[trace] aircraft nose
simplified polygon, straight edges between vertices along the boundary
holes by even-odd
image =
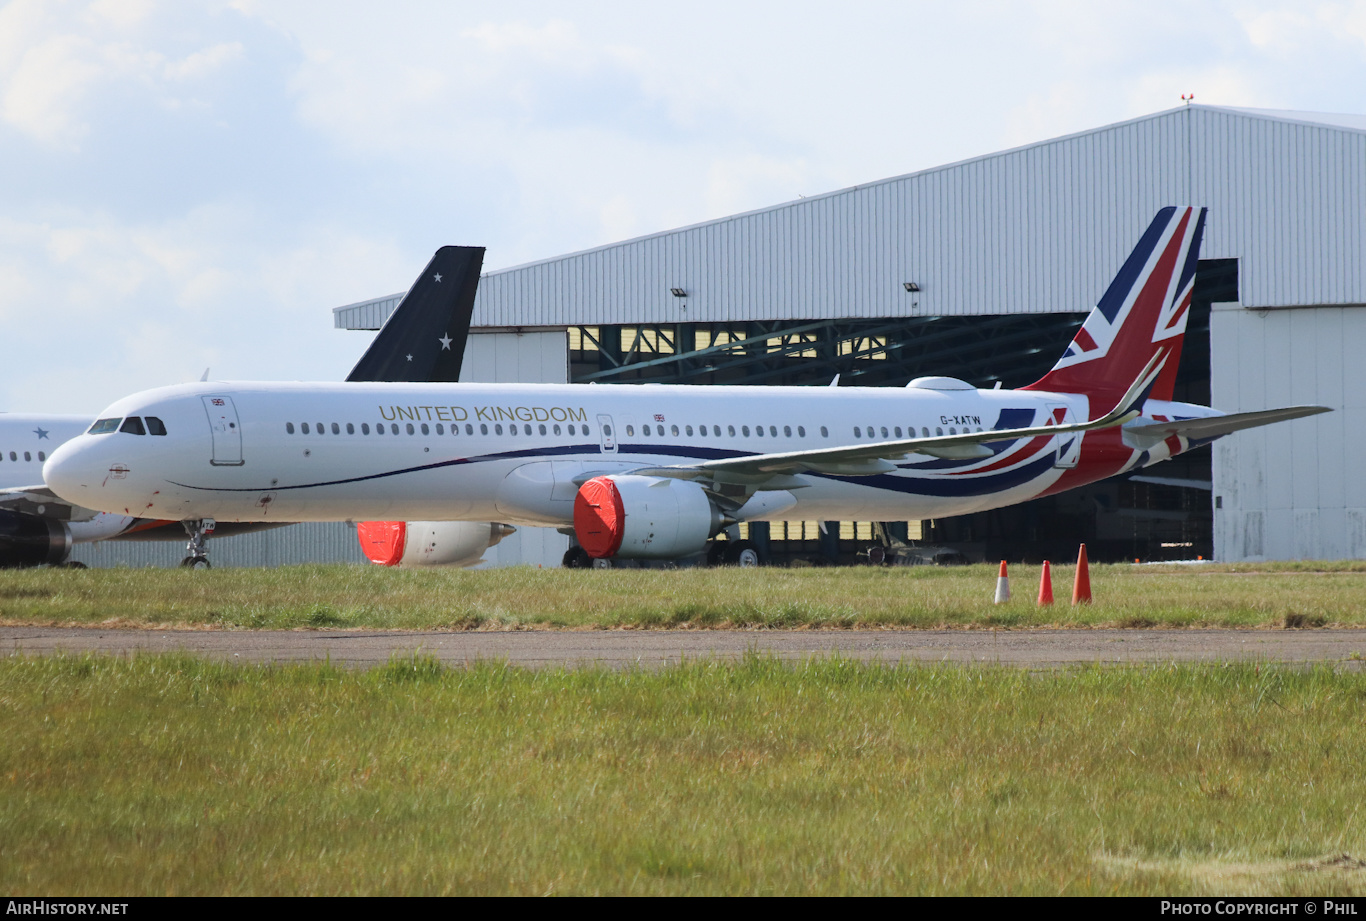
[[[49,455],[42,468],[45,485],[64,500],[88,507],[93,487],[99,486],[105,471],[98,471],[92,466],[96,461],[85,442],[85,436],[79,436],[59,446]]]

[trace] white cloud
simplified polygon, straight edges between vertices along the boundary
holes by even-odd
[[[244,48],[240,42],[222,42],[197,51],[178,61],[170,62],[165,65],[163,71],[168,80],[181,80],[201,78],[244,56]]]
[[[88,7],[90,13],[97,18],[121,28],[128,28],[143,22],[153,13],[155,6],[154,0],[95,0]]]
[[[102,76],[103,68],[98,61],[95,46],[87,39],[72,35],[52,37],[24,53],[5,81],[0,113],[6,122],[32,138],[51,146],[74,148],[85,134],[87,128],[76,112],[87,90]]]
[[[210,363],[217,377],[340,377],[364,347],[364,336],[330,331],[330,307],[403,289],[439,244],[488,244],[487,266],[496,268],[873,180],[1172,107],[1189,91],[1206,103],[1366,112],[1366,3],[1244,3],[1203,5],[1165,0],[1092,3],[745,3],[698,0],[684,8],[514,0],[478,10],[442,2],[332,0],[323,16],[314,2],[95,0],[14,0],[0,8],[0,163],[0,317],[11,340],[51,345],[14,354],[0,383],[0,408],[88,409],[108,395],[198,375]]]

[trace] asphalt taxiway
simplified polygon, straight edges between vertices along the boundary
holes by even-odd
[[[752,651],[791,660],[833,655],[880,663],[937,662],[1041,668],[1090,664],[1189,662],[1213,663],[1249,661],[1302,663],[1329,662],[1360,668],[1366,653],[1366,630],[1102,629],[1028,630],[646,630],[405,632],[355,631],[193,631],[42,627],[0,627],[0,654],[44,655],[94,652],[117,655],[182,651],[225,661],[256,663],[325,660],[349,667],[368,667],[420,653],[454,666],[488,659],[526,667],[658,667],[689,659],[737,659]]]

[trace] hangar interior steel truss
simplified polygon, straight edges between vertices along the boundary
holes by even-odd
[[[902,386],[920,375],[952,375],[980,387],[1018,387],[1038,379],[1051,367],[1086,317],[1085,312],[973,316],[580,326],[568,328],[569,368],[571,382],[788,385],[827,386],[838,373],[841,386]],[[758,544],[762,557],[773,562],[833,562],[866,553],[879,539],[914,539],[952,546],[975,558],[1020,560],[1065,559],[1083,539],[1096,560],[1209,558],[1213,552],[1210,451],[1206,448],[1135,474],[1017,506],[946,520],[899,523],[753,523],[743,533]],[[1237,301],[1237,259],[1201,260],[1177,384],[1176,399],[1208,404],[1210,375],[1209,312],[1211,301]]]

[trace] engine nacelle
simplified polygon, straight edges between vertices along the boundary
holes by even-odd
[[[64,522],[7,510],[0,510],[0,568],[15,568],[47,564],[56,565],[65,561],[70,553],[72,543],[70,530]]]
[[[470,567],[482,562],[483,553],[516,530],[510,526],[494,522],[474,522],[452,521],[418,522],[358,522],[357,531],[363,552],[372,562],[380,565],[406,567],[442,566]]]
[[[731,522],[715,505],[702,487],[693,482],[669,478],[632,475],[598,476],[584,483],[574,501],[574,530],[580,546],[593,558],[618,557],[630,559],[674,559],[702,551],[708,540]]]

